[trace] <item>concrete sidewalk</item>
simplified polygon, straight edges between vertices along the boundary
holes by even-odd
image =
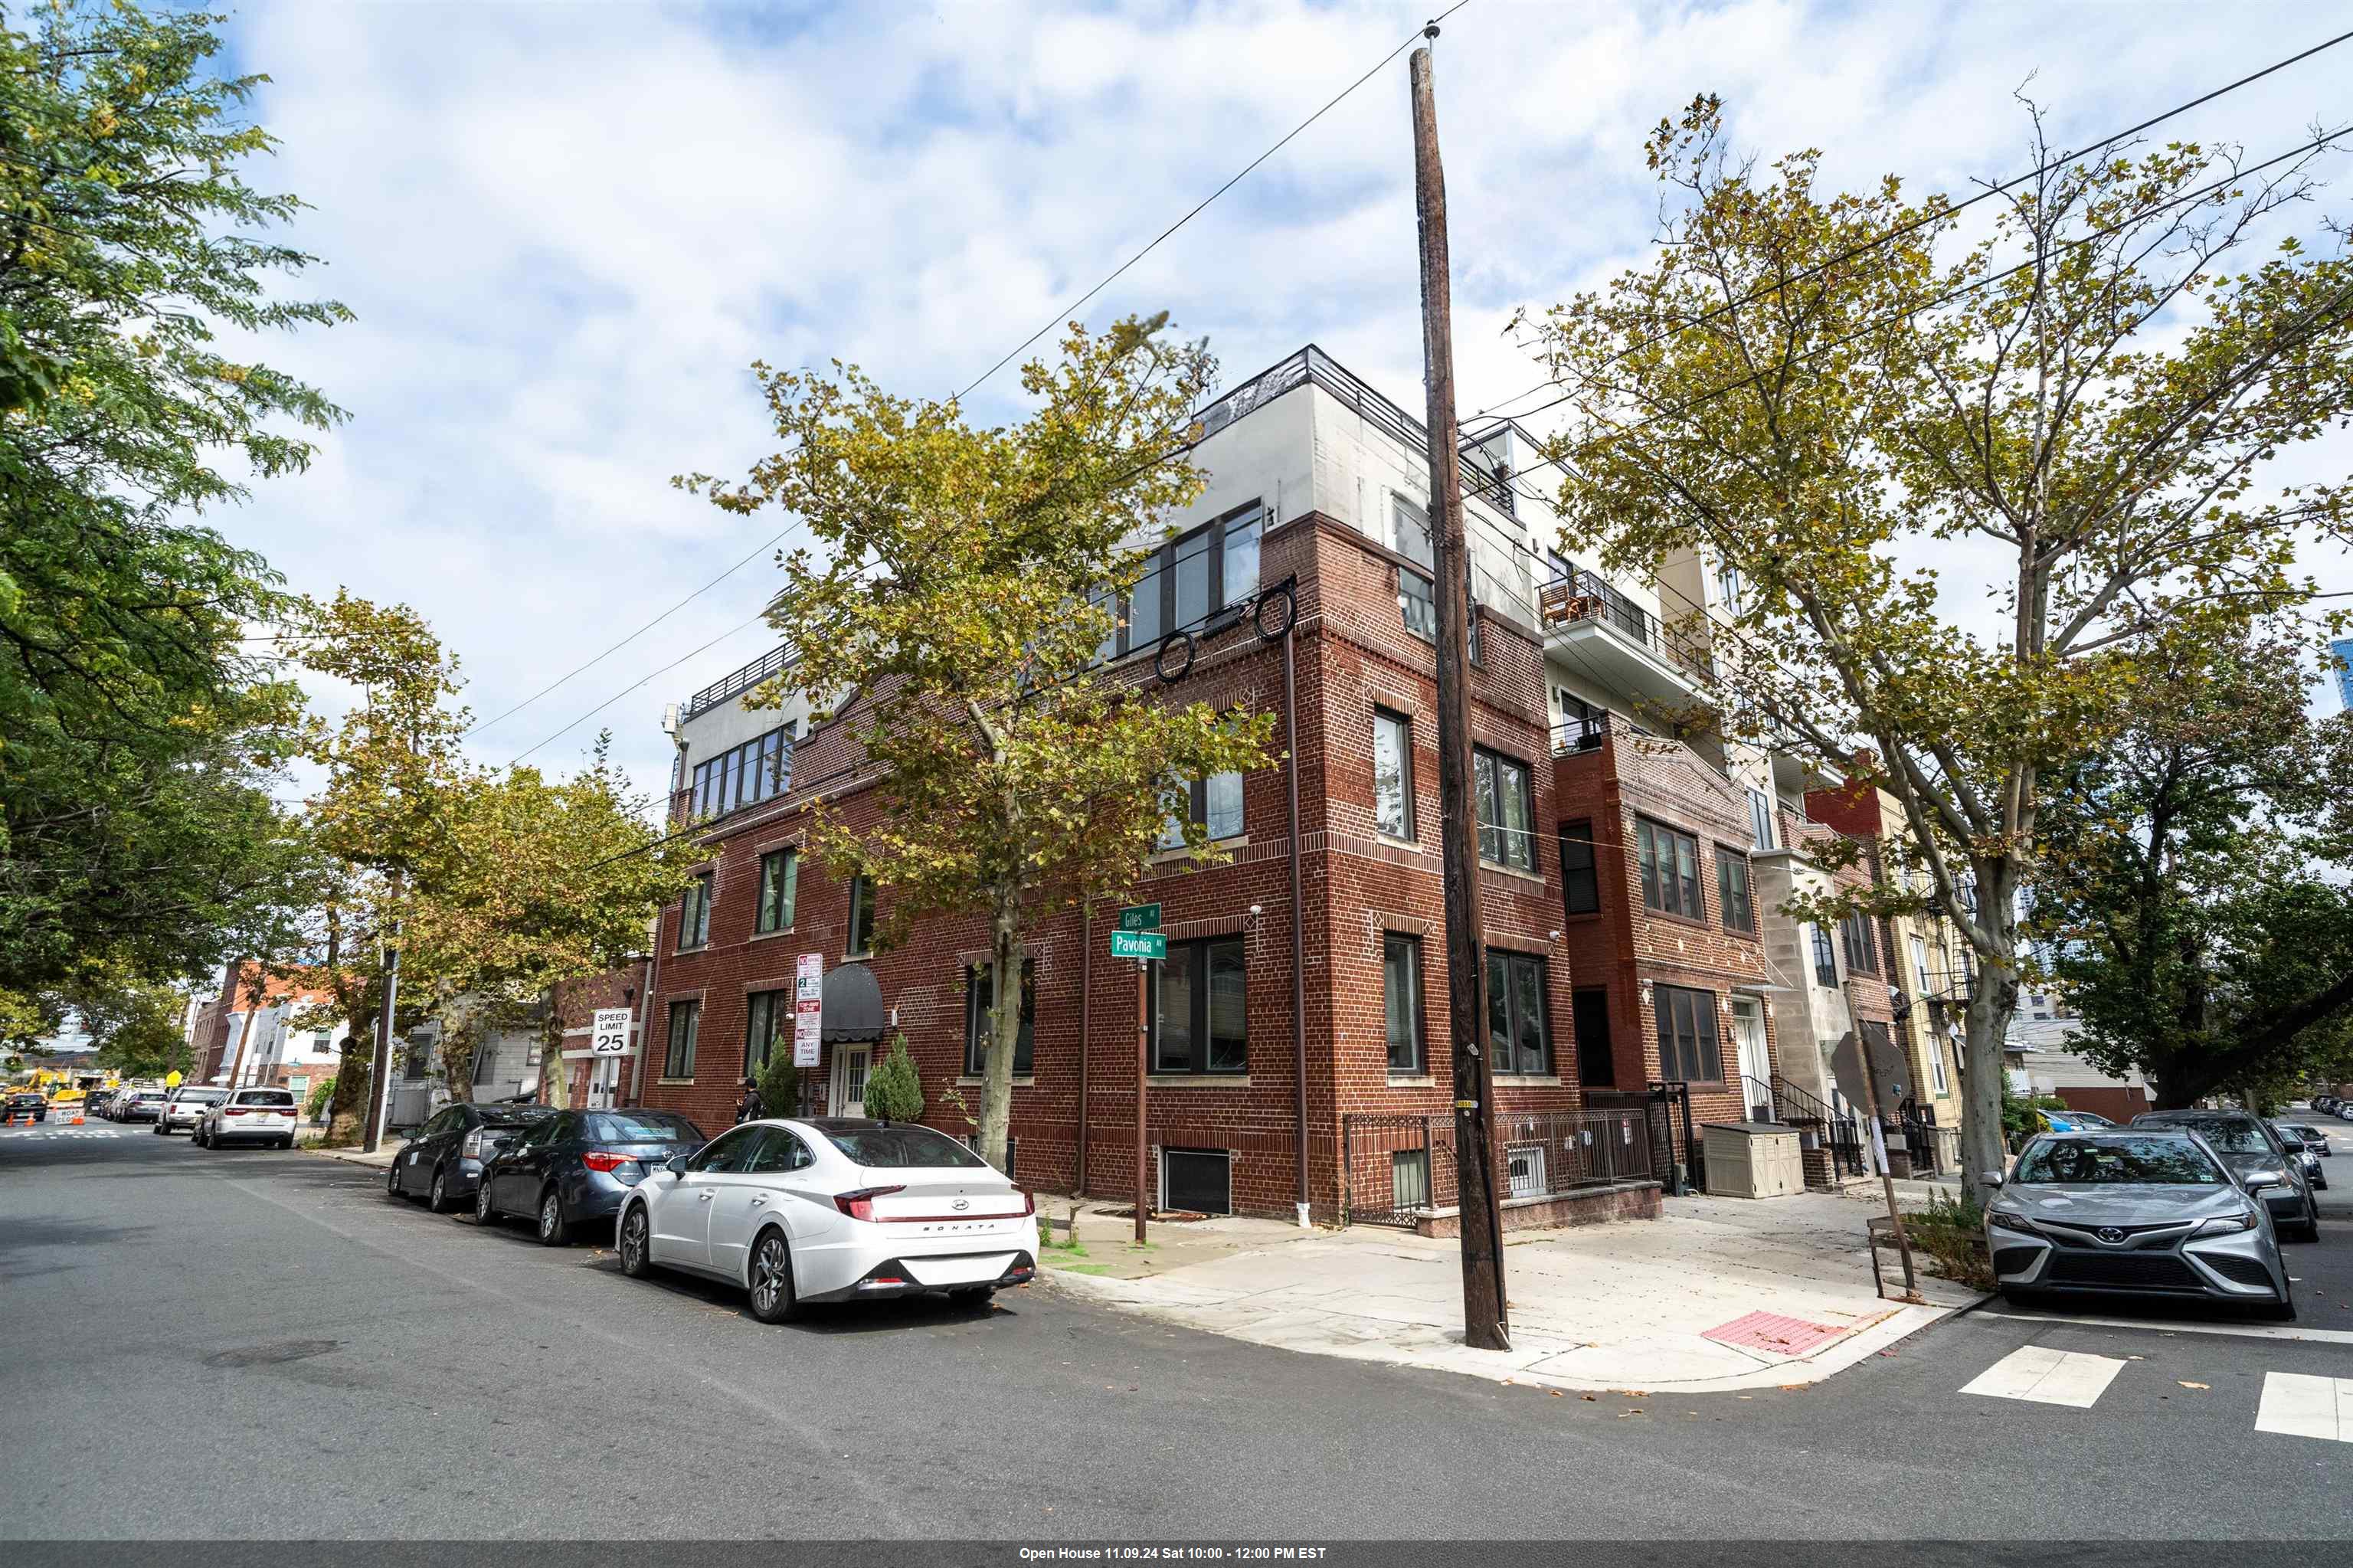
[[[406,1142],[406,1139],[385,1139],[380,1142],[379,1149],[375,1153],[367,1153],[356,1148],[326,1149],[312,1143],[299,1144],[299,1148],[320,1156],[381,1170],[388,1169]]]
[[[1232,1218],[1155,1224],[1148,1251],[1131,1249],[1131,1224],[1087,1207],[1077,1222],[1081,1252],[1049,1246],[1047,1281],[1066,1292],[1198,1329],[1290,1350],[1446,1370],[1562,1389],[1716,1392],[1819,1382],[1980,1298],[1947,1280],[1923,1280],[1926,1307],[1883,1300],[1873,1291],[1864,1229],[1878,1199],[1810,1192],[1766,1202],[1696,1197],[1668,1200],[1662,1219],[1507,1235],[1505,1261],[1513,1350],[1476,1351],[1463,1345],[1457,1244],[1375,1227],[1306,1231],[1275,1221]]]

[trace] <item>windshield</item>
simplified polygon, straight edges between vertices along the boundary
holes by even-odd
[[[545,1106],[525,1106],[509,1107],[478,1107],[477,1110],[485,1125],[492,1128],[504,1128],[529,1126],[554,1115],[554,1107]]]
[[[2012,1181],[2018,1184],[2075,1185],[2221,1185],[2225,1176],[2204,1153],[2186,1139],[2159,1137],[2091,1139],[2061,1136],[2040,1139],[2022,1156]]]
[[[2216,1118],[2211,1119],[2185,1120],[2138,1124],[2179,1127],[2194,1131],[2220,1152],[2239,1154],[2258,1154],[2273,1152],[2259,1126],[2250,1118]]]
[[[857,1166],[880,1169],[940,1167],[987,1169],[986,1162],[963,1145],[932,1128],[918,1127],[879,1127],[864,1129],[828,1129],[825,1136]]]
[[[588,1119],[587,1137],[591,1141],[607,1143],[677,1142],[702,1144],[707,1139],[698,1127],[683,1116],[656,1111],[635,1110],[595,1115]]]

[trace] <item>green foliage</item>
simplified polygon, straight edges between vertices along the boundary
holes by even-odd
[[[2063,1111],[2069,1108],[2064,1101],[2054,1097],[2018,1093],[2005,1079],[2000,1091],[2000,1118],[2005,1146],[2014,1151],[2025,1139],[2042,1130],[2035,1113],[2045,1110]]]
[[[756,1085],[765,1113],[772,1117],[798,1116],[801,1103],[801,1070],[794,1065],[788,1041],[779,1043],[772,1051],[757,1079]]]
[[[920,1122],[925,1103],[919,1074],[910,1055],[904,1033],[894,1034],[889,1051],[871,1070],[866,1086],[864,1103],[868,1117],[896,1122]]]
[[[304,1111],[305,1118],[315,1120],[332,1099],[338,1080],[337,1075],[331,1075],[313,1086],[307,1097]]]
[[[738,514],[775,505],[805,522],[809,545],[790,554],[769,619],[799,654],[764,699],[797,690],[820,709],[839,706],[885,774],[892,811],[861,832],[817,805],[811,840],[835,875],[869,875],[885,893],[878,940],[887,947],[926,914],[983,915],[989,923],[995,998],[978,1120],[983,1154],[1002,1169],[1024,963],[1020,932],[1083,899],[1124,892],[1143,874],[1185,779],[1265,766],[1273,719],[1158,700],[1094,662],[1120,601],[1166,535],[1166,517],[1199,494],[1202,480],[1182,455],[1190,413],[1214,370],[1205,346],[1169,341],[1164,318],[1123,321],[1100,337],[1071,325],[1059,366],[1027,365],[1022,384],[1038,407],[1017,426],[976,429],[955,402],[909,401],[837,361],[829,373],[756,367],[782,446],[732,489],[699,474],[678,482]]]
[[[263,365],[223,355],[216,338],[347,320],[342,306],[275,298],[270,277],[300,272],[312,259],[259,235],[297,213],[295,198],[254,192],[238,171],[275,144],[237,115],[258,78],[221,79],[205,69],[218,45],[204,15],[147,16],[134,5],[62,1],[0,16],[0,986],[22,991],[70,983],[70,970],[92,962],[156,980],[206,971],[237,948],[263,945],[301,903],[313,865],[295,827],[270,801],[298,694],[244,646],[288,605],[269,568],[192,515],[244,493],[217,463],[267,477],[302,466],[311,451],[299,431],[326,429],[343,416],[315,390]]]
[[[1927,1255],[1932,1272],[1979,1290],[1992,1291],[1995,1280],[1985,1242],[1983,1208],[1968,1194],[1950,1198],[1937,1192],[1922,1208],[1903,1213],[1904,1230],[1915,1253]]]

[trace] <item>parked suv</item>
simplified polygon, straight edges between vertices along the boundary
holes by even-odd
[[[194,1087],[184,1086],[171,1093],[160,1107],[153,1130],[160,1135],[193,1130],[210,1105],[225,1097],[227,1090],[216,1087]]]
[[[280,1088],[248,1088],[237,1090],[207,1107],[194,1130],[193,1140],[198,1146],[215,1150],[234,1142],[260,1142],[289,1150],[293,1147],[298,1111],[292,1092]]]
[[[2261,1187],[2261,1197],[2281,1238],[2316,1242],[2319,1236],[2317,1206],[2305,1177],[2300,1150],[2291,1154],[2266,1123],[2248,1112],[2225,1110],[2183,1110],[2147,1113],[2135,1117],[2132,1128],[2175,1128],[2195,1133],[2221,1160],[2241,1185],[2252,1191]]]

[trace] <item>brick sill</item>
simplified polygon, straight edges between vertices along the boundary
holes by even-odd
[[[954,1080],[957,1087],[975,1087],[985,1086],[985,1079],[979,1076],[963,1075]],[[1035,1086],[1034,1075],[1016,1075],[1009,1081],[1014,1087]]]
[[[1243,1074],[1159,1074],[1146,1075],[1146,1085],[1151,1087],[1249,1087],[1251,1084],[1250,1075]]]

